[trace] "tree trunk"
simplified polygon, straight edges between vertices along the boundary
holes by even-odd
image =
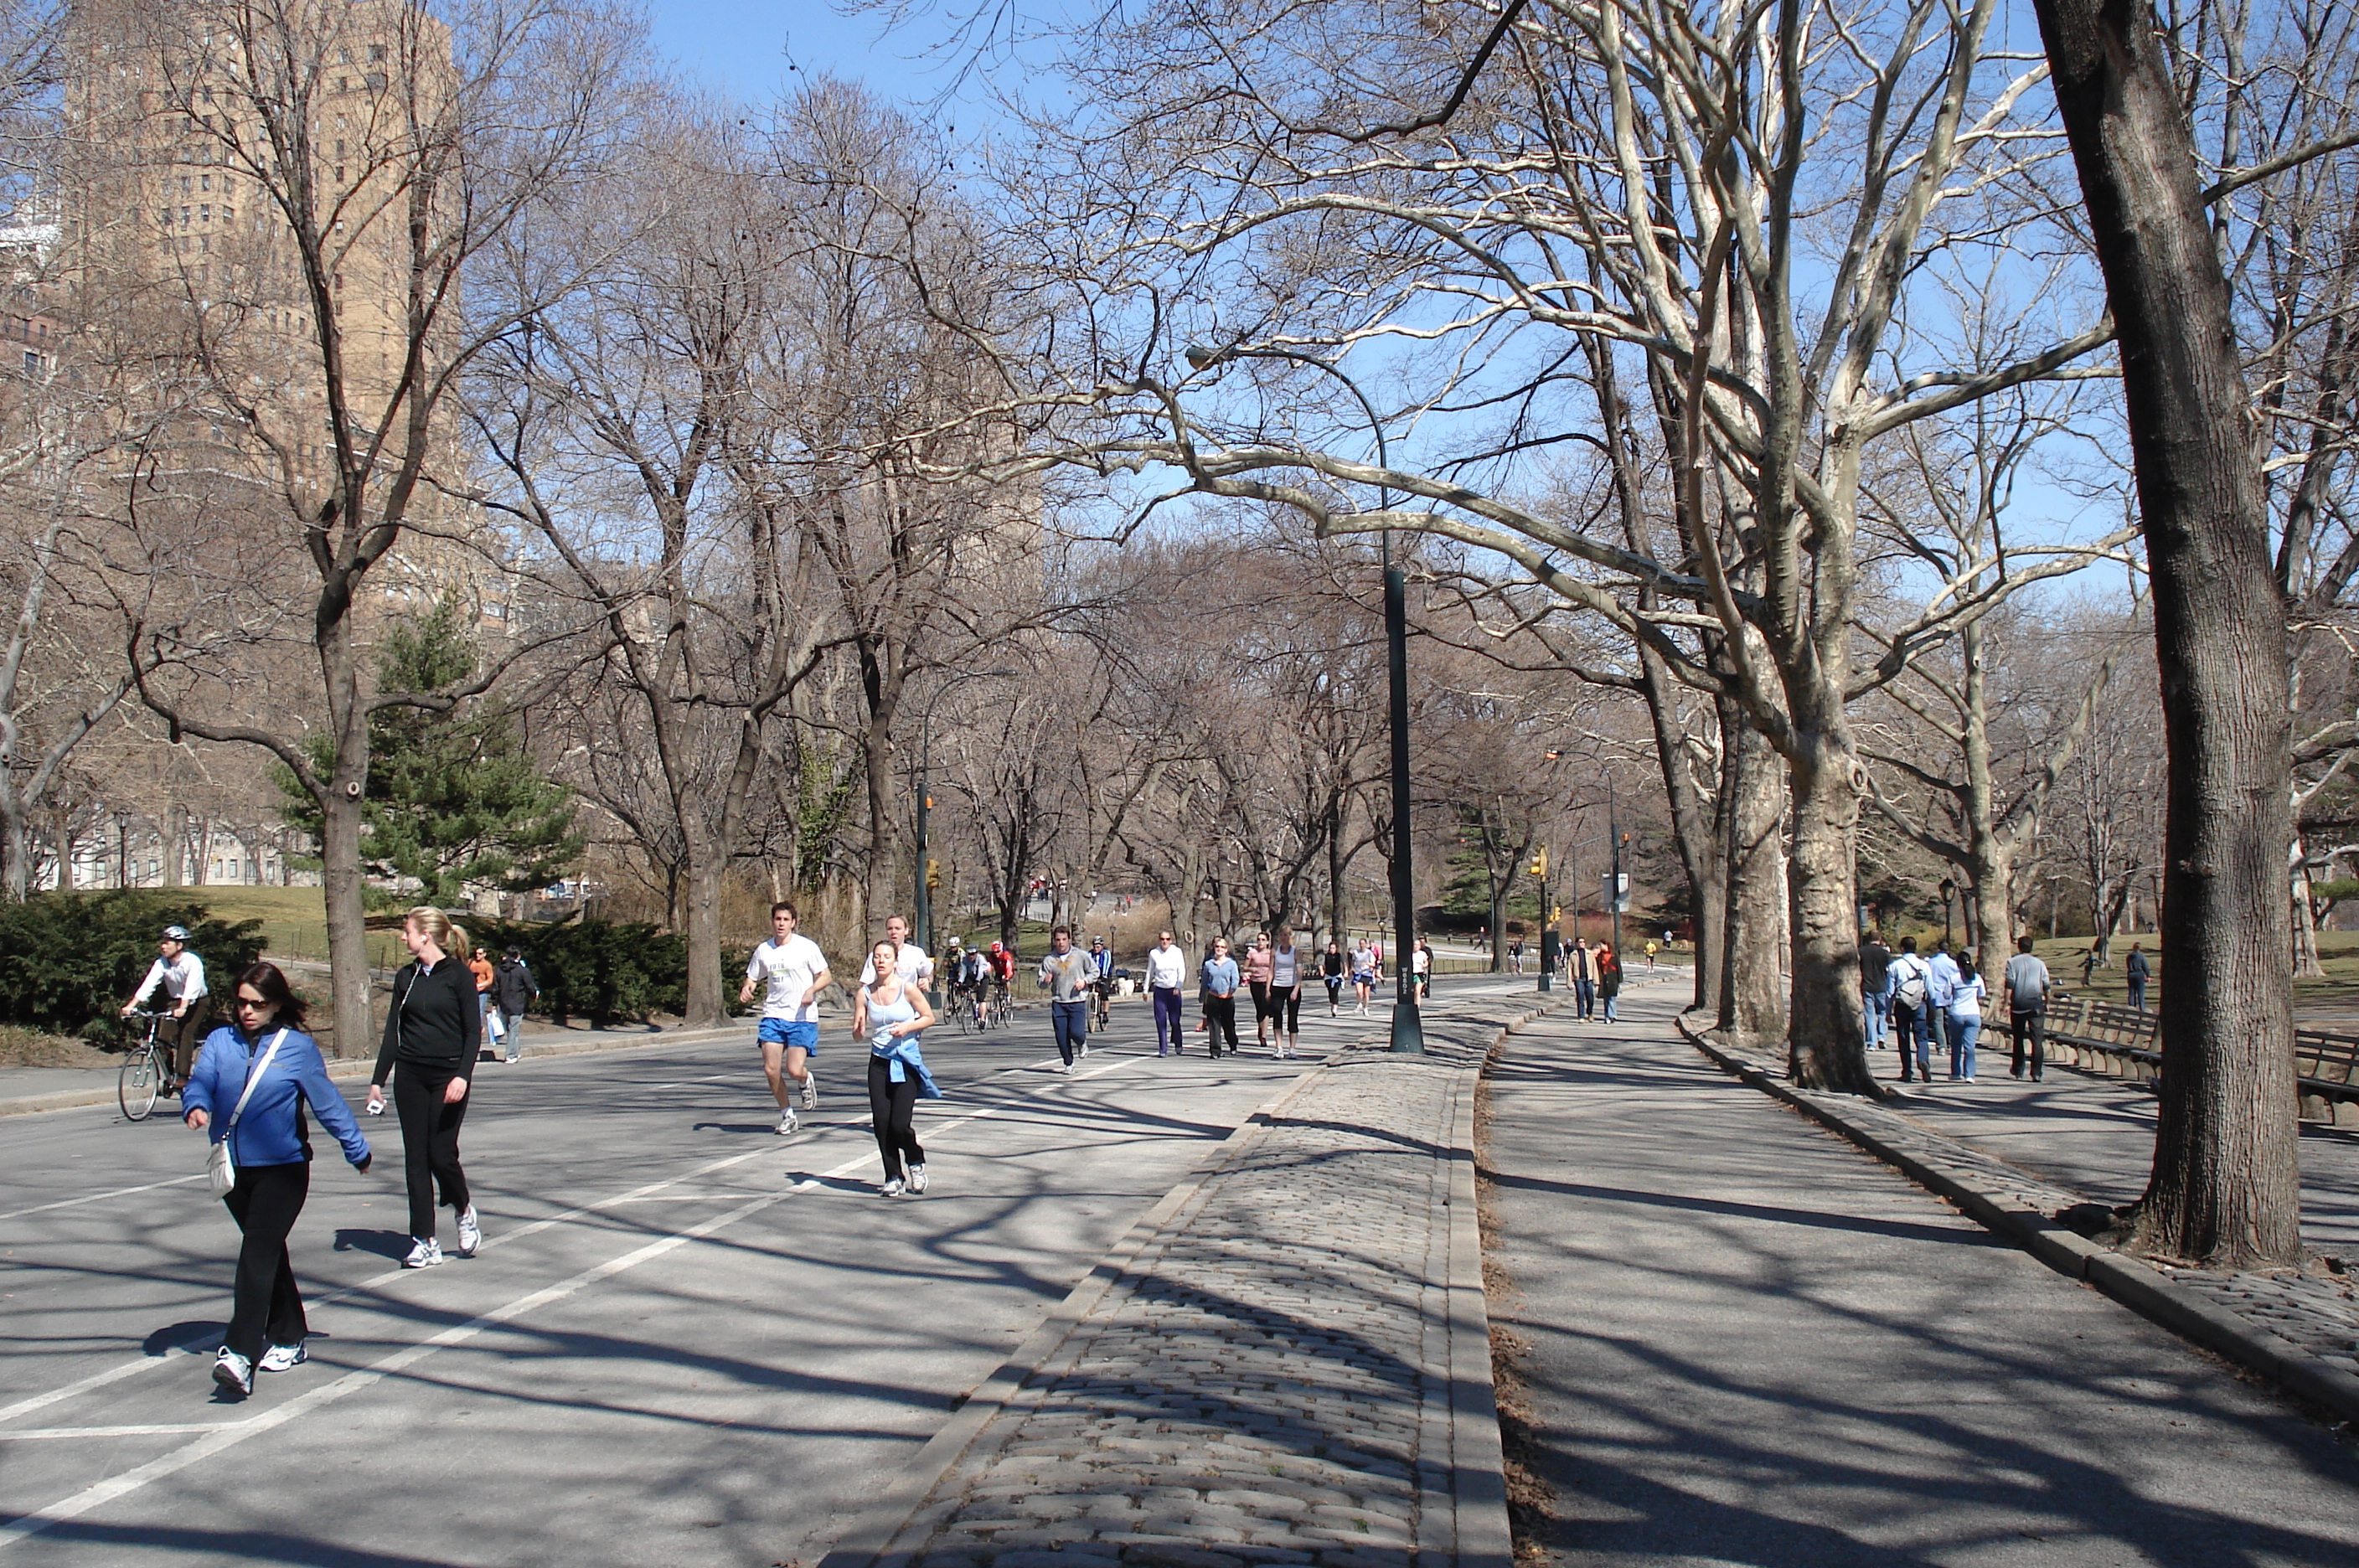
[[[55,886],[58,891],[71,891],[73,887],[73,836],[70,811],[62,805],[53,811],[53,838],[56,859]]]
[[[1789,763],[1794,809],[1794,845],[1789,875],[1793,974],[1788,1028],[1788,1060],[1793,1079],[1806,1087],[1871,1095],[1879,1093],[1865,1058],[1864,1013],[1859,982],[1855,854],[1856,827],[1864,789],[1864,769],[1832,725],[1799,733],[1799,746]]]
[[[186,845],[189,814],[184,806],[175,804],[168,811],[164,825],[161,850],[163,886],[176,888],[185,885]]]
[[[2321,977],[2325,975],[2318,948],[2316,906],[2305,844],[2298,839],[2295,845],[2290,913],[2293,940],[2291,970],[2297,977]]]
[[[1724,730],[1724,789],[1732,798],[1727,841],[1728,888],[1722,1027],[1747,1040],[1766,1044],[1778,1039],[1787,1026],[1788,1007],[1783,973],[1788,892],[1783,838],[1787,802],[1785,773],[1768,742],[1750,725],[1731,713],[1732,726]]]
[[[320,802],[321,812],[321,844],[323,898],[337,1055],[343,1057],[370,1055],[375,1046],[360,848],[364,813],[360,798],[346,794],[343,784],[364,774],[364,764],[360,768],[340,767],[331,775],[329,792]]]
[[[722,845],[701,844],[691,836],[688,849],[689,863],[685,878],[685,928],[687,965],[682,1007],[683,1023],[688,1027],[707,1027],[723,1023],[727,1018],[720,961],[721,938],[721,898],[727,852]]]
[[[5,824],[5,844],[0,844],[0,855],[5,858],[5,896],[11,902],[22,902],[28,895],[30,887],[31,837],[27,822],[22,812],[13,811],[7,813]]]
[[[2036,0],[2060,114],[2076,162],[2114,319],[2154,604],[2169,762],[2159,967],[2170,979],[2170,1003],[2158,1015],[2163,1060],[2154,1171],[2137,1213],[2138,1246],[2214,1268],[2294,1264],[2300,1255],[2286,851],[2295,837],[2288,799],[2288,649],[2227,292],[2202,197],[2196,152],[2146,5],[2125,0]]]

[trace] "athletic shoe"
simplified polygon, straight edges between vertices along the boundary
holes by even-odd
[[[412,1248],[403,1260],[402,1267],[409,1269],[421,1269],[440,1265],[445,1260],[437,1238],[414,1238]]]
[[[802,1109],[811,1111],[818,1109],[820,1104],[815,1073],[807,1070],[801,1085],[800,1105]]]
[[[306,1346],[299,1343],[294,1345],[273,1345],[268,1346],[257,1363],[257,1371],[273,1373],[289,1370],[307,1360]]]
[[[905,1189],[905,1183],[901,1178],[892,1178],[885,1181],[879,1189],[879,1196],[893,1197],[901,1195]]]
[[[252,1393],[254,1380],[254,1367],[248,1358],[223,1345],[220,1350],[212,1373],[213,1380],[223,1389],[243,1398]]]
[[[798,1119],[794,1111],[790,1108],[782,1108],[776,1128],[777,1135],[783,1137],[793,1136],[799,1129]]]
[[[462,1258],[473,1258],[479,1249],[482,1238],[480,1226],[475,1209],[471,1203],[460,1214],[458,1220],[458,1255]]]
[[[520,1060],[520,1056],[516,1054],[510,1054],[505,1057],[506,1063],[510,1065],[516,1064]]]
[[[1159,1048],[1158,1053],[1158,1057],[1169,1057],[1171,1053],[1168,1048]]]
[[[1085,1039],[1080,1045],[1078,1053],[1080,1058],[1085,1059],[1089,1053],[1090,1046]]]
[[[1060,1075],[1069,1075],[1072,1070],[1071,1063],[1060,1063],[1051,1071]]]
[[[912,1194],[922,1194],[926,1192],[928,1184],[927,1168],[923,1163],[911,1163],[908,1169],[908,1191]]]

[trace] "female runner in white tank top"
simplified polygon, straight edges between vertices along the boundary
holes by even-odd
[[[1282,1059],[1294,1057],[1299,1038],[1303,968],[1302,954],[1297,946],[1290,926],[1281,926],[1271,950],[1271,975],[1269,988],[1269,1017],[1277,1030],[1273,1053]]]

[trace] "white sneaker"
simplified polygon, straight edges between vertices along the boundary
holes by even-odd
[[[906,1186],[901,1178],[893,1178],[885,1181],[879,1190],[879,1196],[895,1197],[902,1194]]]
[[[1086,1059],[1090,1051],[1090,1046],[1085,1039],[1080,1046],[1078,1054],[1081,1059]]]
[[[257,1371],[273,1373],[289,1370],[307,1360],[307,1355],[304,1345],[299,1343],[293,1345],[272,1345],[267,1347],[256,1365]]]
[[[807,1070],[800,1087],[800,1105],[803,1110],[817,1111],[820,1104],[815,1073]]]
[[[445,1260],[437,1238],[413,1238],[413,1247],[403,1260],[402,1267],[411,1269],[421,1269],[440,1265]]]
[[[212,1373],[213,1380],[226,1391],[233,1391],[241,1398],[252,1393],[255,1368],[246,1357],[223,1345],[220,1350]]]
[[[462,1258],[473,1258],[479,1249],[482,1238],[480,1225],[474,1207],[470,1203],[458,1217],[458,1255]]]
[[[913,1194],[922,1194],[927,1191],[928,1181],[926,1165],[920,1163],[912,1163],[908,1167],[908,1191]]]
[[[777,1135],[783,1137],[793,1136],[799,1129],[798,1118],[792,1108],[782,1108],[776,1128]]]

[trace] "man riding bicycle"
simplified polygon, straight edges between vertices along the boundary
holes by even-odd
[[[167,1078],[159,1093],[177,1095],[193,1070],[197,1048],[204,1038],[208,994],[204,965],[200,956],[188,950],[190,932],[177,923],[163,929],[158,946],[158,956],[120,1014],[129,1018],[160,984],[169,1002],[168,1016],[158,1021],[157,1043]]]

